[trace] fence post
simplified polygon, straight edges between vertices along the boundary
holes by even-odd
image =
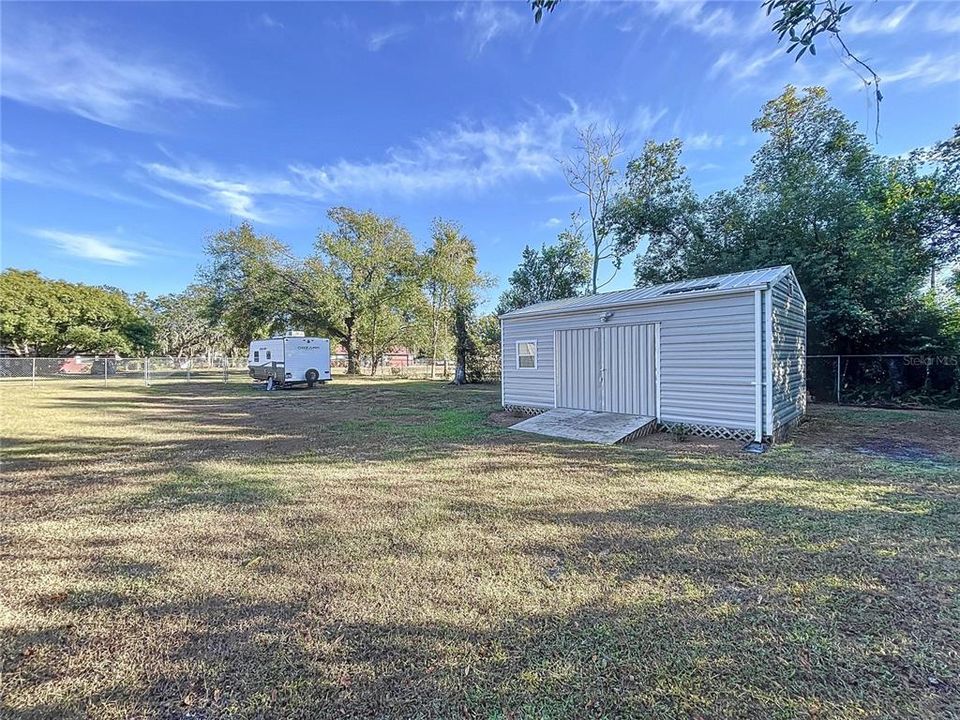
[[[149,357],[145,357],[144,362],[144,385],[149,387]]]
[[[31,386],[35,388],[36,376],[36,357],[32,357],[32,362],[31,385]]]
[[[226,383],[228,382],[228,359],[226,356],[222,358],[223,376],[223,382]]]
[[[187,382],[190,382],[191,378],[192,361],[192,357],[188,359],[187,364],[187,371],[186,376]]]
[[[104,357],[103,364],[103,373],[104,387],[108,386],[107,385],[107,373],[108,361],[106,357]]]
[[[838,406],[841,402],[841,356],[837,354],[836,388],[836,397]]]

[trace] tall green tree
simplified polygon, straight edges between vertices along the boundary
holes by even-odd
[[[949,170],[950,150],[934,172],[922,156],[890,159],[878,155],[852,122],[831,104],[824,88],[809,88],[802,92],[788,86],[780,96],[767,103],[752,128],[767,138],[753,158],[753,169],[738,188],[700,200],[695,194],[678,159],[680,144],[657,148],[649,143],[641,159],[628,164],[626,190],[615,199],[607,219],[618,241],[629,246],[645,238],[649,246],[636,262],[637,285],[792,263],[808,298],[809,346],[812,352],[888,352],[892,349],[908,350],[922,343],[912,319],[920,311],[919,290],[930,273],[956,260],[954,201],[957,187]]]
[[[484,280],[477,272],[476,248],[458,224],[438,218],[433,221],[431,233],[432,243],[424,255],[424,287],[429,315],[429,352],[432,359],[430,378],[434,378],[439,346],[454,320],[453,313],[455,305],[474,293]]]
[[[182,292],[162,295],[153,300],[140,300],[154,328],[157,351],[178,358],[199,353],[210,353],[214,351],[229,352],[234,346],[228,340],[222,326],[212,321],[209,310],[212,298],[209,286],[192,284]]]
[[[9,269],[0,274],[0,343],[17,356],[60,356],[91,353],[118,353],[124,355],[139,355],[152,349],[154,333],[151,325],[125,294],[119,290],[46,279],[36,272]]]
[[[294,257],[288,247],[272,236],[257,233],[249,222],[243,222],[237,227],[215,233],[208,240],[206,246],[207,261],[198,274],[199,281],[207,290],[207,315],[213,324],[222,324],[233,344],[246,347],[253,339],[295,327],[309,331],[320,331],[327,325],[317,298],[317,289],[300,261]]]
[[[327,213],[334,226],[332,230],[320,232],[315,247],[315,254],[306,262],[329,333],[343,344],[348,358],[347,373],[360,373],[360,358],[365,349],[375,365],[385,350],[413,329],[414,310],[419,299],[422,282],[420,260],[409,232],[393,219],[382,217],[370,211],[358,211],[344,207],[335,207]]]
[[[560,299],[584,294],[590,286],[592,269],[592,256],[583,239],[584,224],[577,214],[572,214],[570,226],[559,235],[556,243],[552,245],[543,245],[539,250],[526,246],[522,253],[520,265],[512,272],[508,280],[508,287],[501,296],[496,313],[500,314],[538,302]]]
[[[603,219],[604,224],[615,239],[616,254],[623,257],[634,251],[642,241],[647,240],[652,251],[640,256],[635,270],[638,281],[654,275],[658,280],[678,278],[684,274],[684,250],[693,243],[704,240],[704,228],[700,213],[700,203],[680,159],[682,144],[680,140],[675,139],[662,143],[647,141],[640,155],[628,162],[623,187],[612,200]]]

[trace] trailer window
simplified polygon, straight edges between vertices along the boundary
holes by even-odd
[[[259,362],[259,351],[254,351],[253,357],[254,361],[255,362]]]
[[[271,351],[267,350],[265,355],[265,359],[269,361],[270,359],[271,361]]]
[[[521,341],[517,343],[517,365],[518,369],[536,369],[537,365],[537,345],[536,341]]]

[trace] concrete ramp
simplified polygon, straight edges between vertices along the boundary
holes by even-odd
[[[514,425],[510,429],[551,437],[576,440],[610,445],[647,434],[655,428],[656,418],[651,416],[620,414],[583,410],[556,408],[532,417]]]

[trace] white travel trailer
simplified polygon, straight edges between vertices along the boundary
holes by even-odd
[[[299,383],[305,383],[310,387],[317,383],[323,383],[331,380],[330,345],[328,338],[306,337],[302,331],[290,331],[284,335],[280,335],[267,339],[252,341],[249,347],[248,360],[249,373],[254,379],[266,382],[268,389]]]

